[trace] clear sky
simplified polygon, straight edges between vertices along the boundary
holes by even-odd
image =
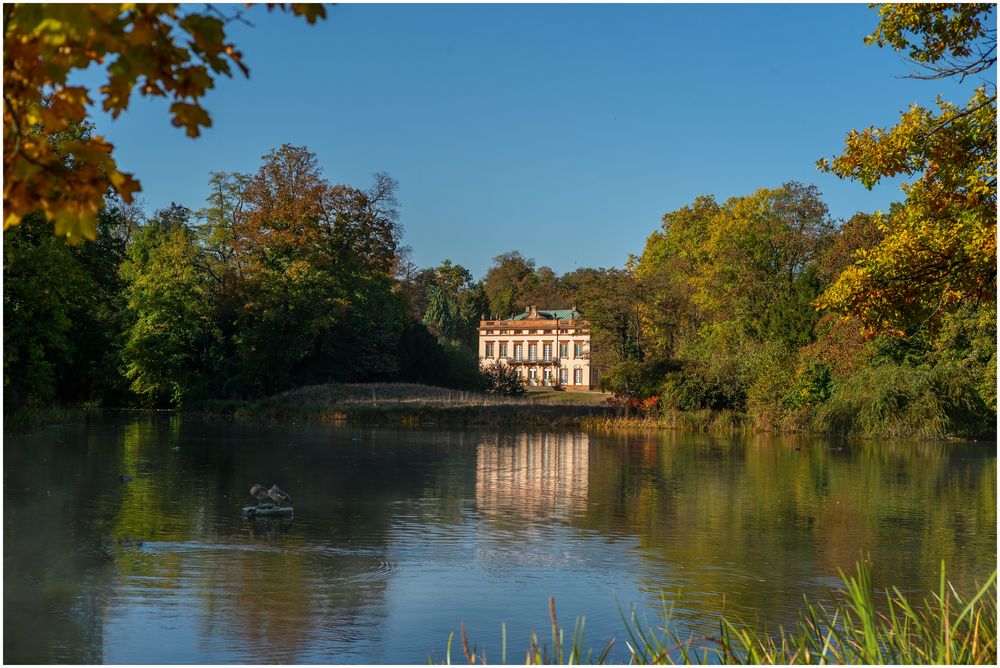
[[[709,193],[721,200],[792,180],[818,185],[835,219],[884,208],[899,197],[898,182],[873,190],[817,172],[815,160],[837,154],[849,129],[891,124],[911,103],[930,104],[938,92],[953,101],[967,100],[970,87],[900,78],[912,69],[895,51],[864,46],[863,39],[877,24],[877,13],[864,5],[339,5],[328,8],[329,18],[311,27],[302,19],[256,9],[248,14],[255,27],[232,24],[230,32],[251,71],[250,78],[223,79],[204,101],[215,125],[194,141],[169,123],[168,102],[135,97],[130,109],[115,122],[95,111],[98,130],[115,144],[120,167],[139,176],[148,212],[175,201],[195,209],[204,205],[209,171],[256,171],[265,152],[287,142],[315,151],[328,180],[366,188],[374,171],[387,171],[398,180],[403,239],[418,266],[434,266],[447,257],[481,277],[496,254],[515,249],[562,274],[582,266],[621,266],[659,225],[661,216]]]

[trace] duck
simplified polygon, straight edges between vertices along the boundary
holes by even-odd
[[[250,494],[257,499],[259,506],[270,497],[268,490],[258,483],[255,483],[250,490]]]
[[[280,506],[284,500],[290,502],[292,501],[290,496],[282,490],[275,484],[267,491],[267,495]]]

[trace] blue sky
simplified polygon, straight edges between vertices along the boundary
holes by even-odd
[[[835,219],[884,208],[900,197],[897,181],[873,190],[817,172],[815,160],[837,154],[849,129],[891,124],[910,103],[930,104],[939,92],[947,99],[964,101],[972,87],[900,78],[912,68],[895,52],[862,44],[878,18],[866,5],[341,5],[330,7],[327,20],[310,27],[303,19],[252,10],[253,28],[233,23],[229,31],[251,70],[250,78],[223,79],[203,101],[215,124],[194,141],[169,123],[168,102],[135,97],[130,109],[116,121],[95,111],[98,130],[114,143],[120,167],[139,176],[148,212],[175,201],[195,209],[204,205],[209,171],[257,171],[262,154],[287,142],[315,151],[329,181],[366,187],[375,171],[387,171],[398,180],[403,243],[413,246],[412,260],[429,267],[448,257],[481,277],[496,254],[515,249],[560,273],[584,266],[621,266],[659,225],[661,216],[709,193],[722,200],[793,180],[818,185]]]

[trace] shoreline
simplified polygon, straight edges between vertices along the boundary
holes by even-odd
[[[691,411],[664,409],[657,415],[624,415],[621,408],[609,405],[602,393],[576,393],[553,391],[531,391],[520,397],[490,395],[411,384],[320,385],[299,388],[266,398],[254,400],[201,400],[176,409],[103,408],[95,406],[61,406],[22,408],[4,413],[4,430],[16,430],[67,421],[86,421],[92,412],[149,412],[215,416],[275,422],[309,422],[332,424],[387,424],[405,427],[433,426],[550,428],[602,432],[666,432],[710,434],[718,436],[764,434],[870,439],[945,440],[976,442],[995,440],[996,433],[978,434],[971,438],[939,433],[914,433],[899,429],[873,433],[811,429],[806,419],[761,428],[761,422],[748,412],[706,409]]]

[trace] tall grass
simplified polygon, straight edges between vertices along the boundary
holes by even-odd
[[[42,425],[66,422],[77,422],[86,419],[89,408],[78,406],[26,406],[4,411],[3,420],[3,430],[19,430],[28,429]]]
[[[845,381],[827,401],[817,407],[813,420],[806,411],[775,410],[765,416],[760,405],[756,413],[727,410],[681,410],[668,407],[653,415],[627,416],[603,402],[604,396],[598,393],[531,391],[517,398],[403,383],[326,384],[297,388],[257,401],[202,401],[185,407],[188,411],[272,420],[298,420],[419,425],[426,422],[455,425],[560,427],[593,430],[659,430],[720,434],[741,434],[761,432],[801,433],[805,432],[871,437],[938,439],[952,435],[975,438],[995,430],[994,417],[976,393],[964,371],[942,367],[923,369],[888,364],[864,370]]]
[[[615,644],[614,638],[596,655],[584,646],[585,619],[579,618],[575,620],[573,632],[566,645],[567,638],[563,628],[559,626],[556,614],[554,597],[549,597],[549,611],[551,623],[551,646],[540,642],[537,633],[531,632],[528,647],[523,656],[525,665],[561,665],[602,664],[606,662]],[[464,624],[460,624],[460,642],[465,662],[471,665],[479,664],[486,665],[490,663],[485,650],[480,650],[475,646],[470,647]],[[508,663],[506,625],[501,623],[500,663]],[[454,632],[448,637],[444,663],[452,666],[452,651],[454,640]]]
[[[753,432],[753,424],[746,414],[729,410],[712,410],[708,409],[690,410],[666,409],[660,415],[649,416],[594,415],[582,418],[580,427],[593,430],[666,430],[670,431],[721,434],[740,434]]]
[[[664,599],[659,621],[654,628],[633,607],[628,614],[622,613],[629,662],[633,664],[916,664],[997,664],[996,604],[996,570],[971,597],[962,597],[946,580],[942,562],[939,588],[921,603],[914,603],[895,587],[878,597],[872,586],[870,565],[864,560],[856,564],[854,575],[840,573],[844,588],[839,593],[839,603],[829,608],[806,601],[795,630],[780,629],[772,634],[721,615],[717,633],[701,636],[682,637],[671,630],[672,609]],[[614,639],[597,655],[584,649],[584,620],[578,619],[568,648],[564,646],[564,632],[557,624],[553,599],[549,599],[552,624],[551,649],[541,646],[533,633],[524,659],[531,664],[603,663],[610,655]],[[467,663],[486,663],[485,653],[470,651],[463,625],[462,644]],[[506,662],[506,631],[504,627],[501,662]],[[451,664],[452,636],[444,662]]]

